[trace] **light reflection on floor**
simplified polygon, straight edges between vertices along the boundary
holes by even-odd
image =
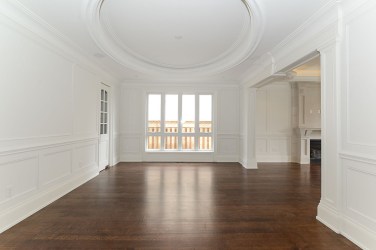
[[[211,221],[215,216],[215,209],[213,206],[213,191],[212,193],[213,174],[211,168],[183,167],[179,168],[159,167],[148,167],[145,173],[145,187],[146,189],[144,203],[145,201],[145,224],[149,227],[148,229],[157,227],[161,230],[185,233],[194,233],[197,228],[197,224],[201,224],[208,231],[207,227],[211,225]],[[159,221],[159,225],[155,225],[155,221]],[[154,224],[147,223],[153,221]]]

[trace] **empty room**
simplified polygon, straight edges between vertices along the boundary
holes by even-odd
[[[186,0],[0,0],[0,6],[0,249],[296,249],[376,249],[376,115],[376,85],[374,79],[376,48],[376,2],[372,0]]]

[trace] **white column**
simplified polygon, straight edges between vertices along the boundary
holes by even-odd
[[[256,150],[256,135],[255,131],[256,119],[256,100],[257,88],[245,88],[243,92],[242,99],[242,105],[243,109],[242,116],[242,150],[241,163],[245,169],[257,169]]]
[[[340,111],[339,106],[340,94],[339,63],[340,59],[339,54],[339,44],[335,43],[319,50],[321,54],[321,88],[322,128],[322,139],[321,180],[321,199],[318,208],[318,212],[317,219],[338,233],[340,233],[341,194],[340,180],[341,176],[341,172],[338,149],[340,141]]]

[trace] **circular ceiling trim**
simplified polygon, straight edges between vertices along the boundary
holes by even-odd
[[[263,22],[259,8],[255,0],[238,0],[242,1],[249,14],[249,25],[244,23],[243,28],[239,36],[232,45],[225,51],[216,57],[202,63],[191,65],[180,66],[156,62],[145,57],[129,49],[125,44],[121,43],[115,32],[112,31],[110,26],[107,21],[101,18],[101,12],[103,4],[107,0],[87,0],[85,5],[87,25],[91,35],[98,46],[110,57],[122,65],[133,70],[148,74],[167,74],[182,75],[187,74],[204,75],[220,73],[232,68],[238,65],[248,58],[254,51],[259,43],[262,35],[263,27]]]

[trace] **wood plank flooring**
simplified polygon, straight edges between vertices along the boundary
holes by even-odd
[[[245,170],[239,164],[199,163],[123,163],[100,173],[100,175],[0,235],[0,249],[262,249],[266,250],[281,249],[326,249],[330,250],[359,249],[345,238],[331,231],[315,219],[320,196],[320,165],[301,166],[297,164],[259,164],[259,170]]]

